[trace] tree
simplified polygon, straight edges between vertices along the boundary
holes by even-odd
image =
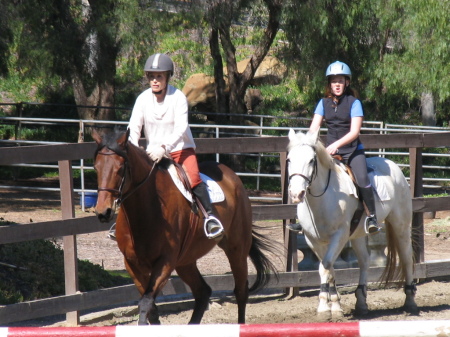
[[[116,71],[116,61],[119,49],[118,30],[118,24],[116,16],[116,1],[112,0],[97,1],[45,0],[37,2],[19,2],[14,5],[19,17],[15,19],[24,21],[18,42],[19,46],[19,63],[25,76],[41,76],[45,77],[58,76],[64,81],[72,85],[75,102],[81,106],[102,106],[109,107],[114,105],[114,79]],[[114,111],[110,109],[84,108],[79,108],[79,117],[85,119],[114,119]]]
[[[404,110],[411,109],[416,110],[416,101],[418,110],[422,101],[422,108],[433,106],[433,99],[442,103],[450,97],[449,56],[450,1],[400,0],[389,1],[385,0],[348,2],[335,0],[309,0],[297,1],[291,0],[285,6],[283,26],[288,42],[284,55],[289,55],[285,60],[291,60],[290,65],[298,71],[298,83],[308,94],[309,99],[306,103],[311,110],[321,94],[324,82],[324,72],[327,65],[337,59],[349,64],[353,73],[352,85],[356,86],[365,102],[365,109],[369,118],[396,121],[404,118]]]
[[[306,0],[301,1],[291,0],[284,8],[283,28],[288,42],[284,51],[285,58],[291,67],[297,70],[298,85],[308,92],[309,99],[305,104],[311,108],[323,92],[325,81],[325,70],[328,65],[337,60],[347,63],[351,67],[353,75],[353,86],[361,87],[360,83],[364,83],[367,69],[377,59],[379,50],[383,44],[383,37],[378,28],[378,19],[372,1]]]
[[[236,48],[233,42],[233,27],[238,19],[252,6],[258,5],[258,1],[244,0],[237,1],[225,0],[207,0],[208,5],[205,18],[211,32],[209,40],[211,53],[214,65],[214,74],[216,87],[217,107],[217,111],[233,114],[242,114],[246,112],[244,99],[246,91],[257,69],[267,54],[278,31],[280,24],[282,5],[282,0],[263,0],[261,8],[265,8],[267,17],[264,30],[260,38],[259,42],[256,46],[248,64],[244,71],[240,73],[237,67]],[[227,96],[225,92],[226,88],[223,71],[223,59],[225,59],[229,92],[227,101],[225,98]],[[234,118],[234,121],[239,123],[240,119]]]
[[[10,28],[9,21],[9,16],[7,15],[8,11],[7,9],[7,5],[5,1],[0,1],[0,75],[6,75],[8,72],[8,68],[9,46],[13,40],[13,34]]]
[[[409,99],[419,100],[422,110],[422,122],[427,125],[435,123],[434,108],[435,103],[442,103],[450,98],[450,79],[448,75],[450,71],[450,37],[448,33],[450,26],[450,2],[438,0],[397,0],[393,2],[402,14],[398,16],[392,25],[399,32],[396,39],[391,41],[391,50],[385,56],[377,74],[378,79],[383,79],[386,90],[403,95]]]

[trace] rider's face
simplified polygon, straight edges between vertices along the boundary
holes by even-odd
[[[345,88],[349,85],[349,81],[346,76],[340,75],[332,75],[329,81],[331,89],[332,94],[336,96],[340,96],[345,92]]]
[[[159,92],[162,90],[166,89],[168,80],[168,73],[166,72],[146,72],[146,76],[150,86],[153,92]]]

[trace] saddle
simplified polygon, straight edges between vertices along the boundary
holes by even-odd
[[[352,235],[356,229],[361,219],[364,212],[369,216],[369,212],[360,195],[358,192],[358,196],[360,201],[358,208],[356,209],[351,221],[350,228],[350,235]],[[355,186],[356,190],[359,191],[355,176],[351,168],[348,164],[344,163],[342,156],[338,155],[332,155],[333,159],[334,159],[336,164],[340,166],[349,176]]]
[[[176,169],[179,178],[187,192],[192,196],[192,209],[193,213],[197,214],[199,209],[206,219],[208,216],[205,209],[198,198],[194,194],[192,189],[187,175],[185,171],[182,166],[174,161],[172,161],[172,163]]]

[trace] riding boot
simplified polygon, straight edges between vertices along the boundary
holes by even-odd
[[[302,233],[303,229],[300,223],[301,222],[299,222],[292,224],[290,223],[286,225],[286,228],[294,232],[296,232],[300,234]]]
[[[193,193],[199,200],[206,212],[208,216],[205,220],[204,225],[204,229],[206,236],[210,239],[214,239],[219,237],[223,235],[224,231],[223,226],[219,220],[213,215],[211,202],[207,188],[206,183],[202,182],[193,188]]]
[[[373,190],[372,186],[367,187],[359,187],[360,192],[362,200],[366,206],[368,213],[366,220],[366,232],[370,234],[374,234],[381,230],[381,228],[377,221],[375,207],[375,202]]]

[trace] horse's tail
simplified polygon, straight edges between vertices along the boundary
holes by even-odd
[[[278,279],[278,273],[275,266],[267,257],[262,251],[275,252],[278,248],[276,245],[263,235],[258,233],[253,229],[252,232],[252,242],[249,254],[250,259],[255,267],[257,272],[256,279],[254,283],[249,290],[251,292],[255,292],[263,288],[267,285],[270,280],[272,274]],[[258,227],[254,225],[253,227]]]
[[[390,284],[395,283],[400,287],[405,279],[405,271],[402,260],[399,266],[397,265],[398,249],[399,245],[398,238],[392,225],[386,222],[386,226],[387,254],[386,265],[384,270],[379,281],[386,286]],[[392,282],[395,280],[398,282]]]

